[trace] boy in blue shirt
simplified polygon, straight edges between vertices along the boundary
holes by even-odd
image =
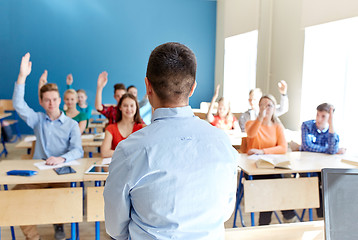
[[[57,85],[50,83],[42,86],[39,93],[41,106],[45,109],[46,113],[40,112],[36,112],[28,106],[24,99],[26,78],[31,73],[32,65],[29,52],[22,59],[18,79],[15,85],[13,97],[13,106],[20,117],[33,129],[36,136],[36,142],[34,155],[33,159],[44,159],[47,165],[56,165],[83,157],[83,153],[80,130],[77,122],[66,116],[59,108],[61,100]],[[67,187],[68,184],[55,183],[45,183],[43,184],[28,184],[18,185],[13,189],[34,189],[54,187]],[[20,226],[27,240],[37,240],[41,238],[34,224],[30,226]],[[63,229],[63,224],[55,225],[55,240],[65,239],[65,235]]]

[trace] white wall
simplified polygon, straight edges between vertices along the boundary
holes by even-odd
[[[256,85],[261,88],[264,92],[268,92],[278,97],[277,82],[282,79],[286,80],[289,86],[288,91],[290,102],[290,111],[280,118],[286,127],[294,130],[298,130],[300,126],[301,93],[302,83],[303,58],[304,42],[304,27],[336,20],[358,16],[358,0],[249,0],[218,0],[217,15],[216,57],[215,84],[222,83],[224,75],[224,38],[253,30],[259,28]]]

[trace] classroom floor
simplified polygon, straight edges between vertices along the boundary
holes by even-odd
[[[85,240],[91,240],[95,239],[95,223],[81,222],[83,223],[79,223],[80,235],[80,239]],[[6,144],[9,153],[6,159],[8,160],[15,159],[20,159],[22,155],[26,154],[26,150],[22,149],[16,149],[15,146],[18,143],[14,143],[10,144]],[[38,228],[42,240],[50,240],[54,239],[54,231],[52,225],[39,225]],[[10,240],[11,236],[10,227],[1,227],[1,239]],[[103,222],[101,222],[101,239],[106,240],[112,239],[106,234],[105,227]],[[26,240],[22,233],[20,227],[15,227],[15,231],[16,239],[21,240]],[[249,213],[243,213],[243,218],[246,225],[249,226],[251,222]],[[230,219],[225,223],[225,228],[231,228],[233,225],[234,216],[232,215]],[[70,237],[70,224],[65,224],[65,230],[67,239]],[[278,224],[277,220],[273,214],[271,224]],[[257,226],[258,220],[258,214],[255,214],[255,223]],[[240,219],[238,215],[237,222],[238,227],[241,227]],[[314,220],[318,220],[317,219],[315,211],[313,211],[313,216]],[[308,215],[306,212],[305,217],[305,221],[308,221]],[[301,215],[302,210],[297,210],[297,214]],[[243,203],[241,203],[241,209],[244,209]],[[282,220],[282,216],[279,211],[278,214]],[[5,159],[3,155],[1,159]],[[3,149],[0,147],[1,151]],[[84,219],[87,217],[85,215]],[[8,187],[11,188],[11,186]]]

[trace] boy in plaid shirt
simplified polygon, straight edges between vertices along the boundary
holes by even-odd
[[[342,148],[339,148],[339,137],[337,133],[335,133],[333,122],[334,109],[333,105],[327,103],[323,103],[317,107],[317,111],[316,120],[311,120],[303,122],[301,127],[302,135],[302,144],[300,148],[301,151],[317,152],[321,153],[334,154],[344,154],[346,149]]]

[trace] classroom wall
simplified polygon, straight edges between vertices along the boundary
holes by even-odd
[[[274,96],[279,97],[279,93],[277,89],[277,82],[282,79],[286,80],[289,86],[288,91],[290,103],[290,111],[281,117],[281,119],[285,126],[293,130],[298,130],[301,124],[300,119],[302,80],[304,40],[304,27],[328,22],[336,20],[358,16],[358,1],[354,0],[317,0],[313,1],[309,0],[259,0],[259,5],[255,1],[245,0],[230,1],[222,0],[218,0],[217,16],[224,16],[237,10],[238,14],[244,14],[246,8],[249,12],[256,7],[259,9],[257,30],[259,30],[258,39],[257,71],[256,75],[256,85],[266,92],[272,93]],[[243,24],[247,26],[247,29],[252,29],[256,21],[247,22],[225,21],[223,25],[217,24],[216,49],[216,65],[215,83],[223,83],[224,51],[224,43],[226,35],[225,29],[230,29],[229,33],[242,34]]]
[[[109,81],[104,90],[103,103],[115,103],[113,97],[113,85],[118,82],[137,86],[139,98],[143,97],[145,93],[144,79],[146,71],[146,66],[150,53],[157,45],[170,41],[174,41],[183,43],[190,47],[196,55],[198,63],[197,76],[198,85],[194,94],[190,100],[190,105],[197,109],[201,101],[210,99],[213,91],[215,55],[216,19],[216,1],[208,0],[108,0],[104,1],[96,0],[2,0],[0,4],[0,98],[8,99],[12,97],[13,86],[17,78],[21,56],[27,52],[31,52],[31,59],[33,63],[32,72],[27,81],[25,98],[29,105],[37,111],[42,109],[38,104],[37,91],[38,80],[45,68],[49,71],[48,81],[58,83],[61,92],[65,92],[65,80],[68,73],[72,73],[74,77],[74,89],[83,88],[87,91],[89,98],[89,103],[94,106],[95,93],[98,74],[106,70],[109,74]],[[31,133],[30,129],[23,122],[20,129],[24,132]]]

